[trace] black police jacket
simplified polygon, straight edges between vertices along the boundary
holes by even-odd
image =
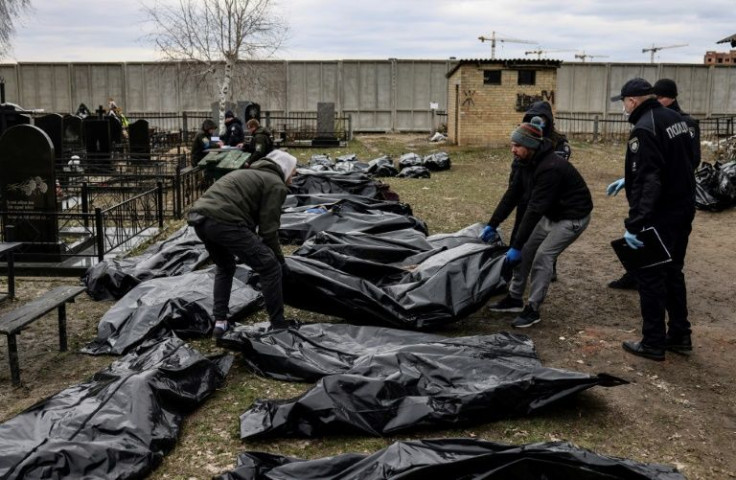
[[[520,162],[517,181],[510,185],[491,217],[489,225],[496,227],[505,220],[522,199],[528,196],[529,200],[517,233],[511,244],[514,248],[521,249],[538,222],[544,215],[553,221],[582,219],[592,212],[593,206],[591,194],[583,178],[573,165],[556,154],[550,141],[546,138],[540,148],[528,163]]]
[[[245,136],[243,126],[241,120],[237,118],[233,118],[226,126],[226,131],[221,139],[225,145],[230,146],[236,146],[244,142]]]
[[[667,107],[679,113],[683,118],[689,128],[694,156],[693,154],[692,164],[693,170],[696,170],[699,166],[701,162],[700,129],[698,120],[681,110],[677,101],[676,100]]]
[[[695,206],[695,181],[692,166],[694,153],[688,125],[676,111],[664,107],[655,99],[647,99],[633,111],[628,120],[634,125],[629,136],[625,162],[625,189],[630,211],[624,223],[627,230],[635,234],[647,227],[672,221],[678,221],[693,217]]]

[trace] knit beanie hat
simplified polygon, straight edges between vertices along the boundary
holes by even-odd
[[[543,139],[543,119],[535,115],[530,122],[521,124],[515,129],[511,135],[511,142],[521,145],[527,148],[535,150],[539,148]]]
[[[233,112],[230,110],[229,110],[225,112],[224,118],[233,118],[235,117]]]
[[[678,95],[677,85],[674,81],[670,79],[665,78],[659,80],[654,84],[653,89],[653,93],[659,96],[675,99]]]
[[[290,154],[282,150],[274,150],[265,156],[265,157],[276,163],[282,170],[284,174],[284,180],[288,179],[291,175],[296,167],[297,163],[297,159]]]

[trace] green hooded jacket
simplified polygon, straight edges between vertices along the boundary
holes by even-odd
[[[288,192],[283,172],[280,166],[269,159],[264,158],[251,165],[249,169],[236,170],[227,174],[215,182],[191,207],[190,213],[197,213],[220,223],[244,226],[258,233],[265,243],[276,255],[279,260],[284,261],[278,238],[278,232],[282,206]]]

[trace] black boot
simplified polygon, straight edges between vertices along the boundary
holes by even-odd
[[[673,337],[667,336],[666,341],[666,350],[671,351],[678,354],[685,355],[691,355],[693,347],[690,334],[678,337]]]
[[[616,289],[635,290],[638,288],[638,284],[635,278],[629,272],[625,272],[619,279],[612,281],[608,284],[608,287]]]
[[[656,361],[665,361],[665,348],[655,348],[644,345],[642,342],[626,341],[622,345],[623,349],[629,353]]]

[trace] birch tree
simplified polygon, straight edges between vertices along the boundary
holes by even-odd
[[[15,32],[14,21],[25,11],[29,9],[31,4],[30,0],[0,0],[0,59],[10,50],[12,36]]]
[[[197,73],[205,77],[215,77],[218,91],[220,128],[224,125],[225,104],[231,99],[233,75],[239,63],[270,57],[279,49],[285,39],[288,28],[277,11],[275,0],[178,0],[176,4],[160,2],[144,8],[153,24],[153,32],[150,37],[166,61],[178,61],[197,69]]]

